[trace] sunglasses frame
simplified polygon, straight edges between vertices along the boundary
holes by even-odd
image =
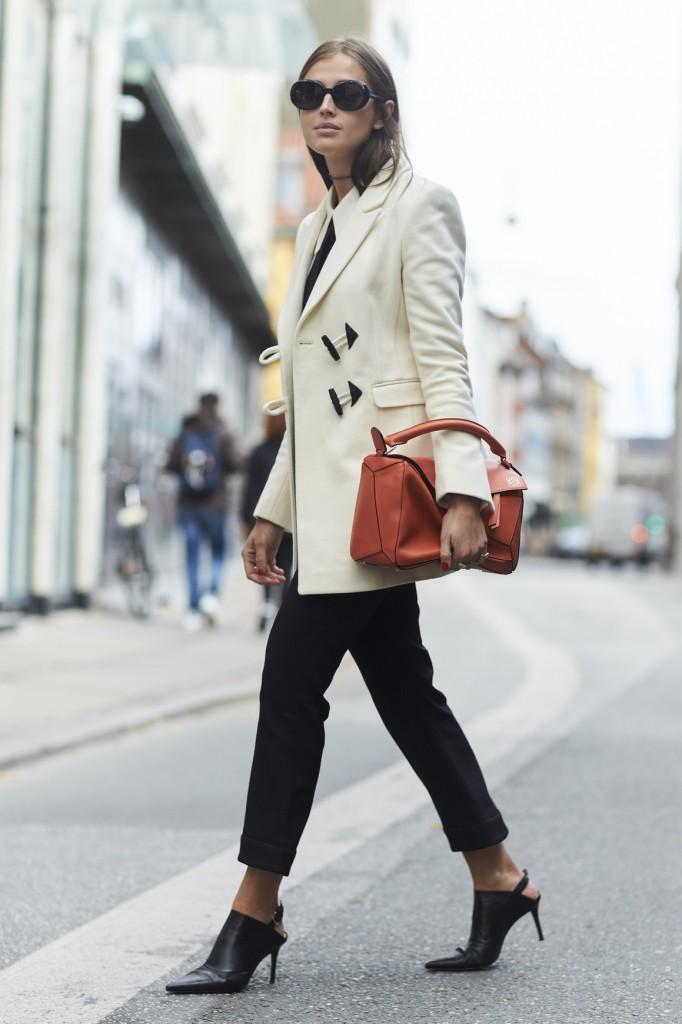
[[[354,112],[364,108],[371,98],[384,104],[385,99],[370,91],[369,87],[365,83],[358,80],[351,79],[339,81],[332,87],[325,87],[320,81],[309,79],[303,79],[294,83],[290,90],[290,100],[298,110],[314,110],[319,108],[322,104],[326,95],[330,93],[335,106],[346,112]],[[358,106],[354,107],[344,107],[334,98],[334,92],[337,88],[348,84],[360,86],[364,101]],[[294,92],[300,85],[314,84],[322,91],[319,101],[312,106],[300,106],[294,98]]]

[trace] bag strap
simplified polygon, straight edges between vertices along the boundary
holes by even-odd
[[[489,446],[492,452],[497,455],[505,466],[510,466],[505,449],[499,441],[483,426],[473,421],[455,418],[444,418],[423,422],[385,436],[376,427],[372,428],[371,432],[377,455],[385,454],[387,449],[397,445],[401,445],[414,438],[430,432],[441,430],[463,431],[474,435],[485,441]]]

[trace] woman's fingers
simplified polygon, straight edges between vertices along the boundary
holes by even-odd
[[[454,567],[468,567],[478,564],[487,549],[487,538],[480,514],[478,501],[464,496],[453,496],[450,507],[444,516],[441,534],[440,554],[441,564],[444,571]]]
[[[260,585],[269,586],[277,586],[282,584],[285,578],[283,570],[276,565],[276,556],[283,532],[281,528],[264,520],[259,520],[252,530],[242,551],[242,558],[247,578]]]

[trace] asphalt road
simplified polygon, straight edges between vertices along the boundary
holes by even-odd
[[[211,1021],[262,1022],[466,1021],[470,1024],[581,1024],[585,1022],[682,1021],[682,933],[678,874],[682,777],[682,693],[679,668],[682,583],[653,573],[590,571],[576,566],[529,563],[513,578],[503,581],[471,573],[422,588],[423,632],[455,714],[468,724],[492,789],[511,829],[510,847],[542,889],[543,944],[527,919],[512,931],[496,969],[467,976],[430,975],[422,964],[467,939],[471,896],[461,859],[449,853],[433,811],[407,777],[350,662],[334,682],[327,746],[309,844],[283,892],[291,938],[281,954],[277,985],[270,987],[262,966],[243,995],[175,998],[165,995],[164,982],[201,960],[226,912],[237,871],[228,852],[238,840],[257,709],[251,700],[145,729],[18,769],[0,782],[3,893],[0,986],[4,1020],[77,1024]]]

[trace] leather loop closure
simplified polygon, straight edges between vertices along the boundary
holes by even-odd
[[[259,363],[264,366],[280,360],[280,353],[279,346],[275,345],[267,348],[260,353],[259,358]]]
[[[286,401],[282,398],[277,398],[271,400],[264,404],[262,408],[264,413],[269,416],[276,416],[284,414],[286,410]]]

